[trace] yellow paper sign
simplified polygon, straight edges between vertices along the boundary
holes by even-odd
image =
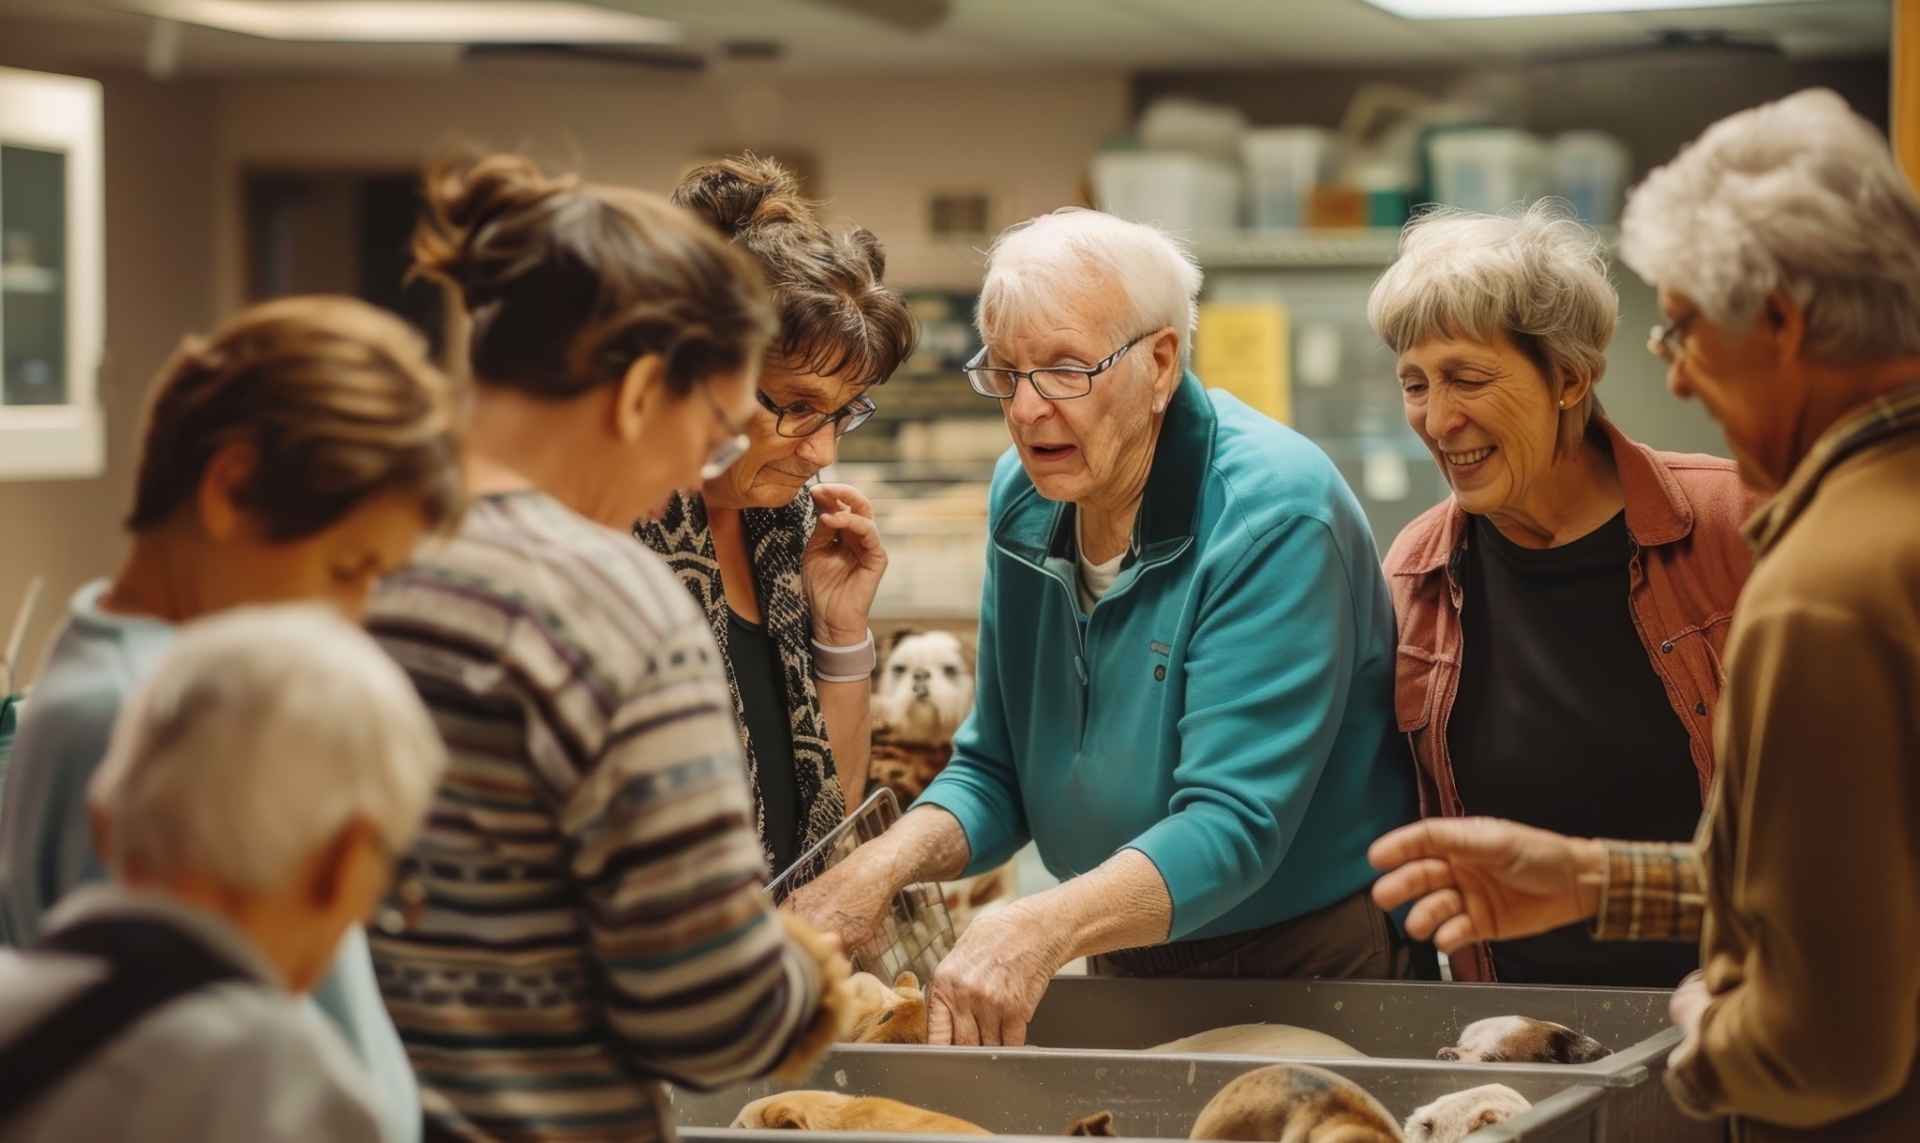
[[[1228,391],[1247,404],[1283,423],[1291,423],[1289,322],[1286,307],[1279,302],[1209,303],[1200,307],[1193,366],[1204,385]]]

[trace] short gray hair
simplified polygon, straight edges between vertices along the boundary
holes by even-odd
[[[1813,89],[1721,119],[1630,193],[1623,220],[1621,259],[1648,282],[1683,293],[1714,323],[1738,334],[1745,331],[1768,294],[1781,289],[1806,311],[1808,355],[1832,362],[1883,360],[1920,351],[1920,203],[1897,166],[1881,133],[1830,90]]]
[[[1373,329],[1397,355],[1434,336],[1486,343],[1503,332],[1538,366],[1556,395],[1568,380],[1599,381],[1606,369],[1605,353],[1618,325],[1619,299],[1610,283],[1601,240],[1596,233],[1570,216],[1563,204],[1547,199],[1522,210],[1491,216],[1450,208],[1434,209],[1409,222],[1402,233],[1399,257],[1374,285],[1368,301],[1368,319]],[[1591,389],[1577,411],[1581,427],[1599,407]]]
[[[372,824],[393,853],[403,852],[417,833],[445,760],[441,738],[407,677],[364,632],[319,604],[237,608],[189,625],[122,709],[106,756],[88,789],[89,804],[111,822],[105,863],[118,872],[132,867],[156,875],[199,873],[238,889],[275,890],[355,819]]]
[[[1182,243],[1156,227],[1077,207],[1067,207],[1006,228],[989,248],[976,322],[982,338],[989,341],[1013,313],[1050,310],[1085,285],[1089,277],[1113,279],[1129,300],[1132,312],[1116,316],[1118,337],[1131,337],[1169,326],[1180,332],[1183,365],[1190,359],[1203,271]]]

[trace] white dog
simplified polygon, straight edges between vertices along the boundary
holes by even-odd
[[[1449,1094],[1415,1111],[1406,1121],[1405,1132],[1408,1143],[1459,1143],[1482,1128],[1510,1120],[1531,1108],[1530,1102],[1506,1085],[1491,1084]]]
[[[907,630],[894,635],[876,681],[872,702],[873,730],[870,779],[893,790],[903,808],[911,804],[946,766],[951,757],[953,736],[972,710],[975,691],[973,648],[952,632]],[[1017,893],[1011,865],[943,886],[956,937],[974,917],[1011,899]]]

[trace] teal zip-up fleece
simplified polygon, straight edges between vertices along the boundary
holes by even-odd
[[[1078,602],[1074,507],[1042,499],[1011,451],[996,468],[989,510],[990,543],[981,611],[976,709],[957,736],[952,762],[919,800],[956,816],[972,849],[968,874],[994,868],[1032,839],[1048,869],[1062,880],[1089,871],[1125,847],[1143,852],[1162,873],[1174,906],[1170,940],[1240,933],[1299,916],[1359,892],[1376,876],[1364,857],[1370,841],[1417,816],[1413,768],[1393,722],[1394,615],[1362,508],[1329,459],[1305,438],[1187,373],[1167,412],[1127,558],[1110,592],[1085,615]]]

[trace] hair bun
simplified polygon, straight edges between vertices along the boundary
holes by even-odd
[[[525,217],[557,195],[577,189],[577,179],[545,175],[532,161],[521,156],[502,154],[479,157],[461,150],[436,156],[427,166],[423,181],[424,212],[412,241],[415,274],[431,275],[459,288],[467,305],[478,306],[505,283],[492,281],[501,270],[479,239],[495,224]]]
[[[765,227],[787,224],[813,225],[813,204],[801,195],[798,177],[777,160],[748,153],[703,165],[687,175],[673,193],[673,201],[706,218],[730,238],[737,238]]]

